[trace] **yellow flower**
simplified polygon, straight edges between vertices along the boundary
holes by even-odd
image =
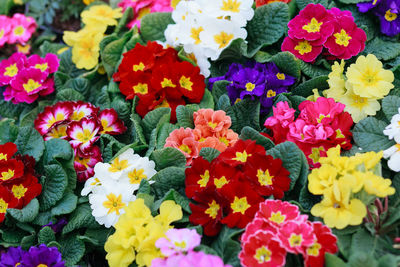
[[[346,91],[345,84],[345,78],[343,74],[345,64],[343,59],[340,64],[336,61],[332,66],[332,70],[330,74],[328,75],[329,79],[328,78],[329,89],[324,91],[323,93],[326,97],[330,98],[334,98],[337,102],[344,95]]]
[[[350,190],[345,188],[347,183],[336,185],[339,187],[337,191],[331,188],[325,192],[323,199],[321,202],[313,206],[311,210],[311,214],[315,216],[322,217],[326,225],[331,228],[343,229],[349,225],[357,225],[361,224],[363,219],[367,215],[366,206],[358,199],[349,199]],[[338,194],[334,194],[334,191],[341,192]]]
[[[181,0],[171,0],[171,7],[173,7],[175,9],[178,4]]]
[[[112,9],[110,6],[106,5],[97,5],[90,7],[90,9],[86,10],[81,13],[82,22],[86,24],[87,25],[93,26],[98,25],[103,25],[110,26],[117,25],[117,19],[122,17],[122,9],[120,8]]]
[[[105,249],[108,253],[107,252],[106,258],[110,266],[129,266],[135,259],[135,251],[131,248],[127,249],[122,246],[123,243],[121,243],[120,238],[117,234],[113,234],[108,238],[106,243],[105,244]]]
[[[368,194],[377,196],[382,198],[387,196],[392,195],[395,193],[395,189],[389,185],[392,183],[390,179],[385,179],[372,173],[373,172],[368,172],[363,175],[364,181],[364,189]]]
[[[311,173],[308,177],[308,188],[311,193],[316,195],[320,195],[324,194],[325,190],[329,189],[333,184],[336,179],[338,174],[336,170],[333,166],[324,164],[326,165],[322,165],[320,168],[314,169],[313,169]]]
[[[347,78],[346,87],[348,87],[347,84],[350,84],[355,94],[361,97],[367,98],[371,98],[380,99],[387,95],[394,86],[392,83],[394,80],[394,75],[392,71],[384,69],[382,63],[373,54],[369,54],[366,56],[359,56],[357,59],[355,64],[351,64],[346,73]]]
[[[315,102],[319,97],[321,97],[321,95],[319,93],[318,89],[313,89],[312,91],[313,93],[314,94],[308,97],[307,96],[307,100]]]
[[[182,212],[181,207],[174,202],[174,201],[169,200],[163,202],[160,207],[160,215],[156,216],[155,219],[157,221],[161,224],[165,226],[169,225],[171,222],[176,221],[181,219],[183,215]]]
[[[379,153],[375,152],[371,151],[372,152],[361,153],[357,153],[353,158],[358,161],[358,164],[363,166],[358,167],[363,169],[360,170],[368,171],[372,171],[374,172],[378,167],[379,171],[381,167],[380,162],[383,156],[383,151],[377,152]]]

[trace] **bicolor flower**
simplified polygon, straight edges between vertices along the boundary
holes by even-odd
[[[117,112],[113,109],[103,109],[98,116],[98,120],[100,121],[102,128],[102,129],[99,134],[106,134],[115,135],[124,133],[127,129],[124,125],[123,121],[118,118],[118,116]]]
[[[87,180],[95,174],[94,168],[96,164],[103,161],[100,149],[98,146],[92,146],[91,150],[86,153],[82,153],[79,149],[75,149],[74,154],[75,154],[74,159],[74,169],[76,170],[78,181],[82,182]]]
[[[64,123],[66,121],[67,121],[73,112],[71,103],[65,102],[59,102],[53,106],[49,106],[45,108],[43,112],[39,114],[34,123],[35,124],[35,128],[41,135],[45,135],[51,130],[53,126]]]
[[[87,152],[90,148],[90,147],[101,137],[97,135],[101,128],[97,120],[93,118],[84,118],[78,122],[77,121],[71,122],[67,130],[67,135],[71,140],[69,141],[73,148],[79,148],[83,152]]]
[[[72,107],[73,113],[69,116],[69,120],[74,121],[79,121],[84,118],[87,117],[97,117],[98,111],[99,113],[99,108],[96,107],[90,103],[87,103],[80,101],[76,102],[72,102]]]
[[[315,242],[316,238],[311,225],[309,222],[303,222],[289,221],[284,223],[279,230],[279,241],[282,246],[287,251],[293,253],[303,253],[303,247],[309,247]]]

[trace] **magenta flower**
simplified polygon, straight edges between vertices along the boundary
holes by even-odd
[[[27,61],[27,67],[32,67],[36,69],[38,69],[47,74],[51,74],[56,72],[58,69],[59,65],[59,61],[58,57],[54,54],[48,53],[45,58],[41,58],[40,56],[35,54],[35,55],[30,56]]]
[[[36,22],[33,17],[28,17],[22,14],[17,13],[13,15],[14,16],[10,19],[11,29],[11,30],[9,34],[8,43],[11,44],[17,43],[26,44],[26,42],[30,39],[32,35],[35,31],[37,26]]]
[[[200,244],[201,240],[201,236],[193,228],[192,230],[188,229],[171,229],[166,232],[166,238],[161,238],[157,240],[155,244],[157,248],[159,248],[164,256],[168,257],[178,253],[186,252],[191,251]]]
[[[76,121],[71,122],[67,130],[67,134],[70,139],[70,143],[74,149],[79,149],[83,153],[87,153],[95,142],[101,137],[96,135],[100,130],[100,126],[96,118],[84,118],[78,122]]]
[[[4,45],[8,40],[9,37],[8,37],[11,30],[11,26],[9,22],[9,18],[8,17],[4,15],[0,15],[0,47]]]
[[[10,83],[21,70],[23,69],[27,59],[25,55],[21,53],[14,53],[12,56],[7,59],[1,61],[0,64],[0,86],[9,85]]]

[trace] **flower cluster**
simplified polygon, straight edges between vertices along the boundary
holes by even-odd
[[[203,251],[195,252],[193,249],[199,245],[201,241],[201,237],[195,230],[183,229],[171,229],[166,232],[166,237],[163,237],[157,240],[156,247],[159,248],[165,258],[157,258],[152,261],[151,267],[187,267],[185,266],[198,267],[208,266],[217,267],[231,267],[231,265],[224,265],[223,261],[217,256],[205,254]]]
[[[394,75],[392,71],[384,69],[382,62],[377,59],[375,55],[369,54],[366,56],[359,56],[356,61],[348,67],[345,76],[344,73],[344,68],[345,66],[343,60],[340,65],[337,61],[332,67],[332,71],[329,75],[328,83],[329,85],[329,89],[323,92],[325,96],[333,98],[337,101],[346,105],[345,111],[349,112],[356,123],[370,115],[375,115],[376,113],[381,107],[378,101],[386,96],[394,86],[392,83],[394,80]]]
[[[35,19],[26,15],[17,13],[11,18],[4,15],[0,15],[0,47],[7,43],[12,44],[18,43],[24,45],[28,42],[32,35],[35,31],[37,26]]]
[[[146,15],[150,13],[157,12],[169,12],[173,11],[171,0],[139,0],[135,1],[129,0],[123,0],[118,3],[118,6],[122,8],[124,12],[130,7],[133,9],[134,17],[127,25],[127,27],[132,28],[136,25],[140,28],[140,20]]]
[[[278,102],[275,108],[273,106],[273,116],[268,118],[265,122],[264,126],[273,132],[271,139],[277,144],[287,141],[293,142],[303,151],[307,158],[311,168],[320,166],[319,161],[320,157],[326,156],[326,151],[330,148],[340,145],[344,149],[348,150],[352,147],[351,140],[352,134],[350,130],[353,125],[353,121],[349,113],[344,112],[345,107],[342,103],[337,103],[331,98],[319,97],[316,102],[308,101],[302,102],[299,106],[300,114],[295,121],[295,109],[290,108],[287,102]]]
[[[61,254],[56,247],[47,247],[44,243],[36,247],[30,247],[29,251],[25,251],[20,247],[10,247],[7,252],[1,255],[0,263],[0,267],[8,267],[12,266],[25,267],[30,267],[37,266],[41,267],[45,266],[52,267],[66,267]]]
[[[396,0],[371,0],[367,2],[358,3],[357,6],[360,12],[364,13],[371,10],[374,15],[379,17],[380,23],[380,28],[382,33],[389,36],[393,36],[400,33],[400,20],[399,13],[400,11],[399,6],[399,2]]]
[[[110,267],[125,266],[129,266],[134,260],[139,267],[146,266],[150,266],[153,259],[161,257],[162,253],[156,246],[156,241],[165,236],[167,231],[172,228],[171,223],[181,219],[183,215],[181,207],[171,200],[163,201],[160,207],[160,215],[153,217],[150,210],[145,204],[143,199],[139,198],[132,202],[125,208],[125,212],[119,219],[115,226],[116,232],[110,236],[105,244],[105,249],[107,253],[106,259],[107,259]]]
[[[367,214],[366,205],[370,204],[376,197],[384,197],[395,194],[395,189],[391,186],[391,180],[382,178],[380,173],[381,169],[380,161],[382,157],[383,153],[368,152],[350,157],[340,157],[340,146],[328,150],[327,157],[320,158],[321,167],[312,171],[308,178],[308,188],[311,193],[315,195],[323,195],[322,201],[314,206],[311,210],[312,215],[322,217],[328,227],[342,229],[350,225],[359,225]]]
[[[76,65],[77,68],[90,70],[96,66],[98,62],[100,47],[100,43],[103,38],[108,26],[117,26],[117,19],[122,17],[121,8],[113,9],[109,6],[105,4],[100,5],[95,5],[86,10],[81,13],[81,17],[82,21],[85,25],[82,29],[77,32],[65,31],[64,33],[63,40],[67,45],[72,47],[72,60]]]
[[[49,140],[55,138],[63,139],[68,141],[74,149],[75,156],[74,167],[77,173],[79,181],[84,181],[93,176],[96,163],[102,161],[100,149],[95,144],[102,134],[116,135],[125,132],[126,128],[114,109],[105,109],[99,113],[99,109],[91,104],[80,101],[76,102],[70,101],[59,102],[55,105],[46,107],[43,112],[39,114],[34,123],[36,130],[43,136],[44,140]]]
[[[156,42],[149,41],[145,47],[139,43],[131,50],[123,54],[122,61],[113,77],[115,81],[120,82],[120,87],[121,93],[125,95],[127,99],[132,99],[136,96],[140,97],[135,111],[143,117],[150,111],[159,107],[170,107],[172,112],[171,117],[172,122],[176,120],[176,106],[183,105],[189,103],[199,103],[203,97],[205,89],[204,76],[200,74],[200,69],[185,61],[180,60],[176,51],[172,48],[164,48]]]
[[[108,228],[115,225],[120,215],[124,213],[123,208],[136,199],[134,193],[139,187],[141,180],[145,179],[147,180],[156,174],[155,167],[155,163],[147,157],[141,157],[134,153],[133,149],[128,149],[109,163],[97,163],[94,168],[94,176],[86,181],[85,185],[82,191],[82,195],[89,195],[89,202],[93,211],[92,213],[98,223],[104,225]]]
[[[193,159],[197,158],[202,148],[206,147],[210,147],[222,152],[226,150],[229,147],[235,144],[238,139],[238,135],[232,130],[228,128],[231,126],[231,118],[222,110],[215,111],[211,109],[201,109],[193,114],[195,129],[185,128],[177,129],[170,133],[170,134],[166,140],[165,147],[173,147],[181,151],[185,156],[187,160],[187,165],[191,165]]]
[[[8,208],[21,209],[30,203],[32,199],[41,194],[42,187],[39,183],[34,170],[35,160],[33,157],[26,155],[18,155],[14,157],[14,155],[17,151],[17,146],[13,143],[10,142],[0,146],[0,223],[4,220],[6,212]]]
[[[38,96],[45,96],[54,92],[54,82],[53,77],[49,78],[50,74],[54,73],[58,70],[59,64],[59,60],[56,55],[48,53],[44,59],[37,55],[33,55],[28,58],[23,53],[14,53],[10,58],[2,60],[0,63],[0,86],[7,86],[3,94],[6,101],[11,101],[15,104],[22,103],[32,103],[40,97]]]
[[[391,141],[393,138],[396,143],[395,145],[389,148],[383,152],[384,154],[383,153],[384,158],[389,159],[388,162],[388,167],[392,170],[396,172],[400,172],[400,107],[398,110],[398,114],[396,114],[392,117],[391,122],[385,129],[383,132]]]
[[[197,203],[189,203],[192,213],[189,218],[190,222],[196,225],[202,225],[204,229],[204,234],[211,236],[218,234],[223,223],[232,228],[233,227],[244,228],[253,218],[258,208],[260,202],[264,201],[263,197],[272,196],[276,198],[282,198],[290,186],[289,172],[282,165],[282,161],[266,154],[265,148],[250,140],[238,140],[234,146],[228,148],[217,157],[211,163],[201,157],[194,159],[191,168],[186,169],[185,191],[187,196]]]
[[[279,200],[266,200],[260,207],[255,216],[254,220],[248,224],[244,233],[241,238],[242,249],[239,255],[241,263],[244,267],[263,266],[269,266],[278,267],[285,266],[286,256],[287,252],[302,255],[304,259],[304,266],[315,267],[323,267],[325,260],[325,253],[335,253],[339,250],[336,244],[337,238],[332,234],[331,229],[319,222],[310,222],[307,215],[300,215],[298,207],[287,202],[283,202]]]
[[[248,33],[244,28],[249,20],[253,17],[254,11],[252,8],[253,0],[218,0],[214,1],[202,0],[195,0],[193,1],[180,1],[176,8],[172,13],[172,17],[176,24],[169,24],[165,32],[165,36],[168,44],[175,46],[183,45],[184,49],[186,53],[193,53],[200,68],[203,75],[207,77],[210,75],[210,65],[208,58],[216,60],[224,49],[229,46],[232,41],[238,38],[246,39]]]
[[[273,100],[278,94],[288,92],[288,87],[294,84],[296,80],[295,78],[280,71],[278,67],[273,62],[265,64],[254,62],[249,62],[244,67],[243,65],[236,63],[231,64],[228,71],[224,76],[212,78],[208,79],[212,87],[214,82],[221,80],[226,80],[230,82],[227,86],[228,95],[232,104],[236,103],[247,97],[253,99],[259,99],[261,104],[261,114],[268,114],[273,104]]]
[[[308,4],[299,14],[288,23],[288,35],[282,43],[282,51],[288,51],[292,53],[298,58],[306,62],[313,62],[321,53],[329,59],[348,59],[358,54],[364,50],[367,38],[365,33],[362,29],[358,28],[350,11],[342,11],[337,8],[332,8],[328,10],[320,4]]]

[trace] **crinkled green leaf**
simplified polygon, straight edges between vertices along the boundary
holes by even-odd
[[[39,204],[38,200],[35,198],[31,200],[31,202],[22,209],[8,209],[7,212],[8,213],[14,218],[20,222],[32,222],[38,214],[39,212]]]
[[[177,167],[169,167],[160,171],[155,175],[151,178],[156,182],[152,185],[157,196],[160,197],[164,196],[170,189],[174,189],[183,194],[184,194],[185,183],[185,169]]]
[[[306,97],[313,95],[312,89],[317,89],[322,90],[330,88],[327,82],[328,78],[328,76],[319,76],[314,78],[313,78],[301,84],[294,89],[292,91],[293,95],[297,95],[301,96]]]
[[[205,147],[201,149],[199,155],[210,162],[213,160],[217,157],[218,157],[221,152],[213,148],[209,147]]]
[[[37,132],[37,130],[31,127],[22,127],[19,129],[19,133],[15,142],[18,148],[18,152],[22,155],[29,155],[35,158],[36,161],[40,161],[39,160],[43,153],[45,148],[43,139],[41,135]]]
[[[156,168],[157,170],[161,170],[171,166],[184,168],[186,164],[186,157],[177,149],[171,147],[167,147],[160,150],[156,150],[151,153],[150,159],[154,161],[156,164]]]
[[[55,216],[66,214],[68,214],[75,210],[77,203],[78,197],[74,194],[70,192],[64,195],[64,196],[51,210],[52,215]]]
[[[174,21],[172,19],[171,13],[166,13],[155,12],[148,14],[142,18],[141,23],[140,32],[142,37],[144,41],[164,41],[166,40],[164,34],[164,33],[166,29],[169,24],[174,24]]]
[[[46,226],[39,231],[38,236],[38,243],[40,244],[44,244],[46,245],[51,242],[56,240],[55,234],[51,227],[47,226]]]
[[[66,266],[72,266],[76,264],[84,255],[85,251],[85,246],[84,242],[76,238],[76,236],[70,236],[70,237],[63,239],[62,238],[59,242],[61,246],[61,247],[60,251],[62,255],[65,262]]]
[[[256,141],[256,143],[263,146],[266,150],[270,149],[274,147],[274,144],[272,140],[264,136],[257,131],[250,127],[247,126],[243,128],[239,137],[243,140],[252,140]]]
[[[99,226],[95,219],[92,215],[92,210],[89,204],[85,203],[80,205],[72,212],[68,221],[68,223],[63,229],[61,233],[66,234],[73,231],[77,229],[86,228],[96,228]]]
[[[388,137],[383,134],[383,131],[387,125],[385,122],[375,119],[377,118],[369,117],[362,120],[356,124],[353,130],[353,139],[356,145],[360,147],[364,152],[371,151],[379,152],[379,151],[387,149],[395,144],[394,140],[389,140]]]
[[[45,177],[42,177],[41,181],[42,185],[42,192],[39,197],[40,206],[40,210],[43,211],[47,210],[55,205],[63,196],[64,192],[67,187],[68,183],[68,178],[66,173],[62,167],[58,164],[48,165],[44,166],[45,173]]]
[[[229,107],[226,111],[227,115],[231,117],[232,123],[231,129],[236,132],[240,132],[244,127],[249,126],[259,131],[260,127],[259,115],[260,113],[260,104],[259,100],[243,99],[245,100],[240,101],[233,106]]]

